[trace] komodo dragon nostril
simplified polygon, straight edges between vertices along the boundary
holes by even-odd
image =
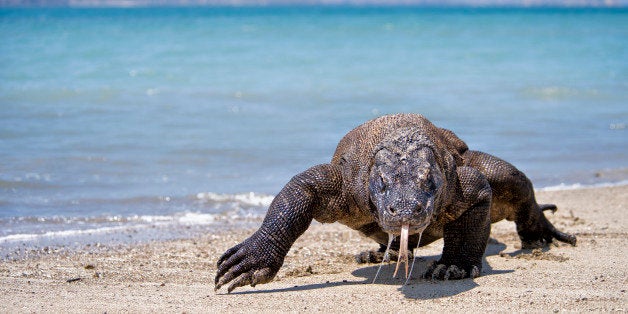
[[[389,213],[393,215],[397,215],[397,209],[393,206],[388,206],[387,209]]]

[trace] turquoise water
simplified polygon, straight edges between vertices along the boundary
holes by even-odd
[[[269,201],[293,175],[313,165],[328,162],[341,136],[362,122],[387,113],[408,112],[423,113],[436,124],[453,130],[473,148],[502,157],[526,172],[537,187],[624,183],[628,178],[628,10],[352,8],[292,8],[17,9],[0,9],[0,244],[7,246],[24,241],[41,241],[68,234],[95,233],[174,224],[202,225],[206,230],[223,222],[262,215]]]

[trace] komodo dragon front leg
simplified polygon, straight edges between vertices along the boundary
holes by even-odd
[[[218,269],[215,279],[215,290],[230,282],[228,293],[236,288],[250,284],[252,286],[269,282],[273,279],[282,265],[285,257],[294,242],[309,226],[313,218],[329,222],[329,217],[335,216],[328,212],[337,207],[342,199],[342,178],[340,170],[329,164],[323,164],[311,168],[295,176],[291,180],[274,199],[260,228],[246,240],[226,251],[217,262]]]
[[[478,171],[470,167],[459,167],[457,170],[461,193],[457,196],[454,206],[457,212],[463,212],[460,216],[444,226],[444,245],[441,259],[437,262],[431,264],[422,277],[439,280],[460,279],[469,277],[474,278],[481,274],[482,266],[482,260],[490,233],[490,212],[492,192],[489,184],[485,177]]]

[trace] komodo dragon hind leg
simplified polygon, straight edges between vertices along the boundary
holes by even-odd
[[[522,248],[526,249],[543,247],[554,239],[576,246],[576,236],[564,233],[556,229],[543,214],[548,210],[555,212],[558,208],[553,204],[536,204],[535,193],[532,183],[524,174],[511,164],[501,159],[486,153],[471,150],[464,153],[465,165],[473,167],[486,176],[492,189],[493,199],[491,213],[491,221],[495,222],[505,219],[515,221],[518,234],[522,242]]]
[[[536,205],[537,204],[531,206],[530,212],[526,215],[520,211],[516,222],[517,224],[517,231],[522,242],[522,249],[530,249],[542,247],[547,244],[553,242],[553,239],[576,246],[577,240],[575,235],[570,234],[559,231],[544,215],[544,211],[550,210],[554,213],[557,209],[556,205],[552,204],[546,204]]]

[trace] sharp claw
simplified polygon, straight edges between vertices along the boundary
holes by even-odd
[[[432,276],[432,280],[437,280],[444,277],[444,274],[442,274],[445,270],[446,266],[443,264],[438,264],[433,271]]]
[[[222,255],[221,256],[217,262],[217,267],[218,267],[226,261],[240,249],[241,244],[239,244],[229,249]]]
[[[218,267],[218,271],[216,277],[217,283],[221,283],[219,284],[222,285],[230,281],[237,276],[237,274],[243,272],[241,271],[246,271],[247,265],[242,263],[246,257],[245,253],[240,252],[236,252],[227,259]]]
[[[458,266],[454,265],[450,265],[447,269],[444,276],[444,280],[455,279],[460,279],[466,277],[466,272],[464,269],[460,269]]]
[[[215,290],[217,290],[221,288],[225,283],[223,279],[225,278],[223,277],[221,277],[219,283],[215,286]]]
[[[571,244],[572,246],[576,246],[577,240],[575,236],[571,234],[565,233],[559,231],[554,228],[554,230],[552,230],[552,236],[559,241]]]
[[[240,274],[237,278],[233,280],[227,291],[229,293],[231,293],[235,288],[247,285],[253,283],[252,276],[252,271],[251,271]]]
[[[473,266],[471,270],[470,277],[471,278],[476,278],[480,276],[480,271],[478,267],[477,266]]]

